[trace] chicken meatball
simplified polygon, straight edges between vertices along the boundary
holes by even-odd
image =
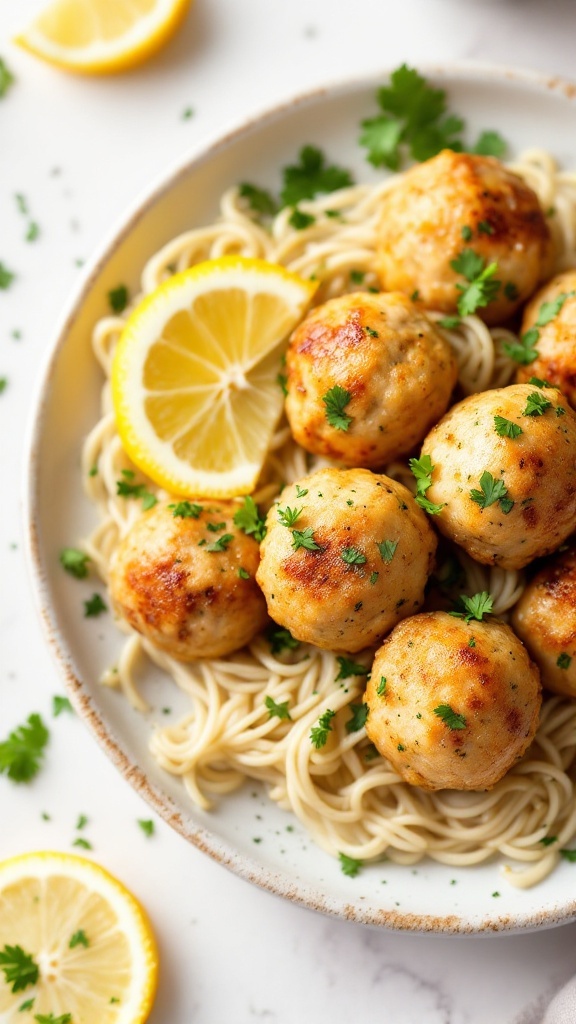
[[[378,234],[378,272],[383,290],[399,290],[411,296],[415,291],[426,308],[455,313],[461,293],[458,286],[467,286],[467,278],[452,265],[467,248],[482,258],[483,268],[497,261],[497,273],[493,279],[500,282],[497,292],[487,307],[477,311],[490,324],[504,321],[529,297],[548,268],[551,246],[549,231],[536,194],[523,181],[494,158],[444,150],[437,156],[412,168],[383,196]]]
[[[313,310],[293,333],[287,357],[288,385],[286,411],[295,440],[307,450],[354,466],[377,467],[412,450],[446,410],[457,375],[456,363],[450,347],[431,322],[402,293],[372,294],[363,292],[345,295],[331,300]]]
[[[522,644],[509,627],[499,622],[461,621],[442,611],[414,615],[397,626],[376,654],[365,697],[369,710],[366,726],[367,735],[405,781],[429,790],[447,789],[476,790],[492,788],[523,754],[536,733],[541,700],[539,673]]]
[[[541,671],[543,685],[553,692],[576,698],[576,546],[573,542],[568,549],[549,562],[534,578],[525,590],[513,613],[512,620],[513,627],[525,644]]]
[[[557,276],[537,293],[525,309],[522,327],[522,337],[528,332],[536,332],[529,347],[538,355],[530,364],[519,367],[516,379],[520,382],[526,382],[533,374],[558,386],[567,397],[572,407],[576,409],[576,270],[571,270]]]
[[[160,503],[140,517],[117,547],[111,562],[109,584],[114,609],[129,625],[171,656],[183,661],[224,656],[244,646],[264,627],[268,620],[264,599],[255,581],[259,558],[259,546],[255,540],[237,529],[233,523],[233,514],[239,507],[230,501],[210,501],[196,502]]]
[[[576,415],[561,394],[552,388],[518,384],[473,395],[453,407],[425,439],[421,453],[431,461],[430,482],[425,498],[438,507],[434,520],[440,531],[463,548],[477,561],[510,569],[520,569],[537,557],[550,553],[576,528]]]
[[[424,515],[407,489],[397,482],[364,469],[341,470],[325,468],[284,489],[281,502],[269,511],[257,579],[265,595],[271,617],[299,640],[324,648],[355,653],[381,639],[397,622],[421,606],[427,579],[433,567],[436,539]]]

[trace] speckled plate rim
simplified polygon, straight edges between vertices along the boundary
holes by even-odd
[[[121,774],[167,823],[196,847],[244,879],[272,893],[314,910],[360,923],[407,932],[443,934],[487,934],[532,931],[568,923],[576,919],[576,900],[569,900],[560,907],[531,914],[487,914],[480,924],[457,914],[435,915],[377,909],[328,896],[309,885],[297,883],[281,871],[273,871],[242,853],[203,826],[187,822],[170,796],[162,791],[127,754],[86,691],[65,637],[57,622],[52,605],[49,569],[43,555],[37,524],[39,505],[38,450],[46,418],[52,375],[72,324],[99,274],[122,241],[128,236],[148,210],[185,175],[198,168],[238,140],[279,120],[297,108],[315,104],[327,98],[345,97],[351,90],[378,86],[391,72],[386,67],[379,73],[339,80],[286,99],[210,136],[179,160],[176,168],[164,173],[134,201],[129,210],[112,229],[85,270],[54,331],[39,375],[26,434],[23,491],[23,522],[26,533],[26,557],[44,633],[57,664],[73,706]],[[552,92],[576,104],[576,84],[564,78],[474,62],[458,62],[439,65],[418,62],[418,68],[423,74],[450,82],[459,79],[474,83],[512,83],[539,92]]]

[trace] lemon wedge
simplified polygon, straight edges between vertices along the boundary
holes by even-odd
[[[0,863],[0,1019],[7,1024],[31,1024],[39,1019],[69,1021],[73,1024],[142,1024],[147,1018],[155,995],[157,978],[157,951],[150,925],[140,905],[124,886],[98,865],[82,857],[54,852],[42,852],[22,855]]]
[[[276,265],[236,255],[207,261],[172,277],[142,302],[128,320],[114,355],[112,371],[112,394],[118,430],[125,450],[139,468],[174,495],[223,497],[249,493],[255,486],[283,406],[283,393],[278,378],[281,367],[281,343],[302,317],[317,286]]]
[[[67,70],[89,74],[105,74],[126,70],[144,61],[162,47],[180,26],[190,6],[191,0],[53,0],[14,41],[23,48],[39,58]]]

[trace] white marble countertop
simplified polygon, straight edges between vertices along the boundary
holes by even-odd
[[[385,933],[319,915],[270,896],[225,871],[157,820],[155,836],[147,841],[135,822],[151,812],[121,778],[77,717],[51,718],[51,695],[64,692],[40,629],[24,561],[20,502],[24,432],[37,371],[57,316],[78,275],[78,261],[88,259],[126,207],[151,180],[207,136],[292,93],[349,75],[375,73],[402,62],[476,60],[574,76],[575,3],[569,0],[357,0],[351,6],[322,0],[198,0],[178,38],[154,61],[130,76],[96,80],[70,78],[36,62],[11,46],[10,35],[39,5],[34,0],[1,0],[0,51],[18,80],[0,107],[0,258],[18,274],[12,288],[0,294],[0,375],[9,381],[0,398],[2,497],[0,529],[0,738],[35,710],[50,721],[52,736],[45,767],[31,786],[16,786],[0,776],[0,857],[40,848],[70,849],[78,814],[86,813],[94,857],[128,883],[146,906],[157,930],[162,958],[160,989],[150,1024],[244,1024],[255,1019],[283,1024],[324,1019],[339,1024],[355,1019],[405,1024],[537,1024],[550,993],[576,969],[576,925],[532,935],[456,938]],[[23,192],[42,233],[34,244],[26,243],[13,194]]]

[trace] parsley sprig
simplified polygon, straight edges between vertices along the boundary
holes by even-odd
[[[172,512],[173,517],[178,518],[191,518],[197,520],[201,514],[203,509],[201,505],[195,503],[191,503],[187,500],[176,503],[169,504],[168,507]]]
[[[234,524],[239,527],[242,531],[248,535],[252,535],[256,541],[260,542],[266,537],[266,528],[265,519],[260,516],[257,505],[251,496],[245,496],[242,507],[237,510],[233,517]]]
[[[502,348],[506,355],[513,360],[521,365],[530,365],[538,356],[538,350],[534,347],[539,338],[539,331],[535,328],[531,328],[523,334],[517,342],[509,343],[503,343]]]
[[[4,974],[6,983],[12,986],[11,991],[15,993],[37,983],[39,976],[39,967],[34,961],[32,955],[28,954],[18,945],[13,946],[6,944],[0,952],[0,969]]]
[[[73,548],[64,548],[60,553],[59,559],[62,566],[66,571],[78,579],[82,579],[88,577],[88,564],[90,560],[88,555],[79,549]]]
[[[481,509],[485,509],[496,502],[498,502],[502,511],[505,515],[509,514],[514,505],[514,501],[507,497],[508,491],[503,479],[495,479],[489,471],[484,471],[480,478],[480,490],[476,489],[471,489],[469,493],[471,500],[478,504]]]
[[[465,729],[467,724],[465,717],[455,712],[449,704],[442,704],[433,709],[433,713],[439,717],[450,730],[460,730]]]
[[[144,483],[134,483],[135,474],[133,470],[126,469],[121,470],[122,479],[116,481],[117,495],[129,499],[140,499],[143,511],[149,510],[156,505],[158,500],[156,496],[148,489]]]
[[[288,166],[283,169],[283,186],[280,193],[280,199],[283,206],[295,206],[302,200],[311,199],[320,194],[324,194],[350,186],[354,183],[349,171],[336,165],[328,164],[324,155],[320,149],[311,145],[306,145],[300,149],[297,163]]]
[[[440,513],[447,503],[439,504],[432,503],[426,496],[426,492],[432,483],[432,475],[434,468],[430,456],[426,454],[419,459],[413,458],[409,459],[409,466],[416,480],[417,486],[417,493],[415,499],[420,506],[431,515],[436,515]]]
[[[473,619],[478,621],[482,621],[484,616],[492,613],[493,604],[493,600],[491,596],[487,591],[477,593],[470,598],[465,595],[461,595],[457,603],[458,607],[449,613],[454,617],[463,618],[467,624]]]
[[[304,506],[298,508],[291,508],[288,506],[284,509],[278,508],[277,513],[279,522],[284,526],[290,528],[295,524],[301,515],[304,509]]]
[[[289,630],[273,624],[267,632],[267,638],[270,644],[272,654],[277,654],[282,653],[285,649],[290,650],[294,650],[300,646],[300,641],[293,637]]]
[[[501,281],[494,278],[498,268],[496,262],[487,264],[483,257],[476,253],[471,249],[463,249],[456,259],[450,261],[450,266],[458,273],[463,275],[468,282],[467,286],[459,283],[455,286],[461,293],[457,304],[458,312],[461,317],[473,314],[478,308],[486,307],[496,296],[501,286]]]
[[[358,731],[364,727],[368,717],[369,711],[369,705],[364,703],[358,704],[349,704],[349,709],[351,713],[351,717],[346,723],[345,728],[348,733]]]
[[[518,438],[523,432],[522,428],[518,425],[504,417],[495,414],[494,419],[495,430],[498,435],[502,437],[508,437],[512,439]]]
[[[335,715],[335,711],[328,709],[318,718],[318,724],[312,727],[310,734],[310,739],[313,745],[316,749],[320,749],[325,746],[328,739],[328,735],[332,730],[332,726],[331,722]]]
[[[339,852],[338,856],[341,869],[343,874],[349,877],[356,877],[363,866],[363,861],[349,856],[342,852]]]
[[[49,732],[38,713],[33,713],[28,718],[26,722],[18,727],[9,734],[8,739],[0,743],[0,773],[6,773],[10,779],[16,782],[28,782],[33,779],[40,769],[44,754],[44,750],[49,738]]]
[[[341,555],[342,560],[348,565],[361,565],[365,564],[367,560],[365,555],[357,549],[353,547],[347,547],[342,550]]]
[[[347,390],[336,384],[321,398],[325,406],[325,413],[328,423],[337,430],[347,431],[352,421],[352,417],[347,414],[344,410],[351,400],[352,394]]]
[[[296,550],[302,547],[307,550],[313,551],[317,550],[321,550],[320,546],[315,542],[313,529],[309,527],[302,531],[292,530],[292,547]]]
[[[346,656],[338,656],[337,661],[339,665],[339,671],[336,677],[335,681],[344,680],[352,676],[364,676],[368,675],[370,670],[363,665],[345,657]]]
[[[291,716],[289,710],[289,701],[277,703],[270,695],[266,695],[264,701],[265,705],[268,711],[269,718],[277,717],[281,720],[291,720]]]
[[[538,391],[528,394],[526,406],[522,415],[534,417],[543,415],[546,411],[548,409],[552,407],[552,403],[543,395]]]

